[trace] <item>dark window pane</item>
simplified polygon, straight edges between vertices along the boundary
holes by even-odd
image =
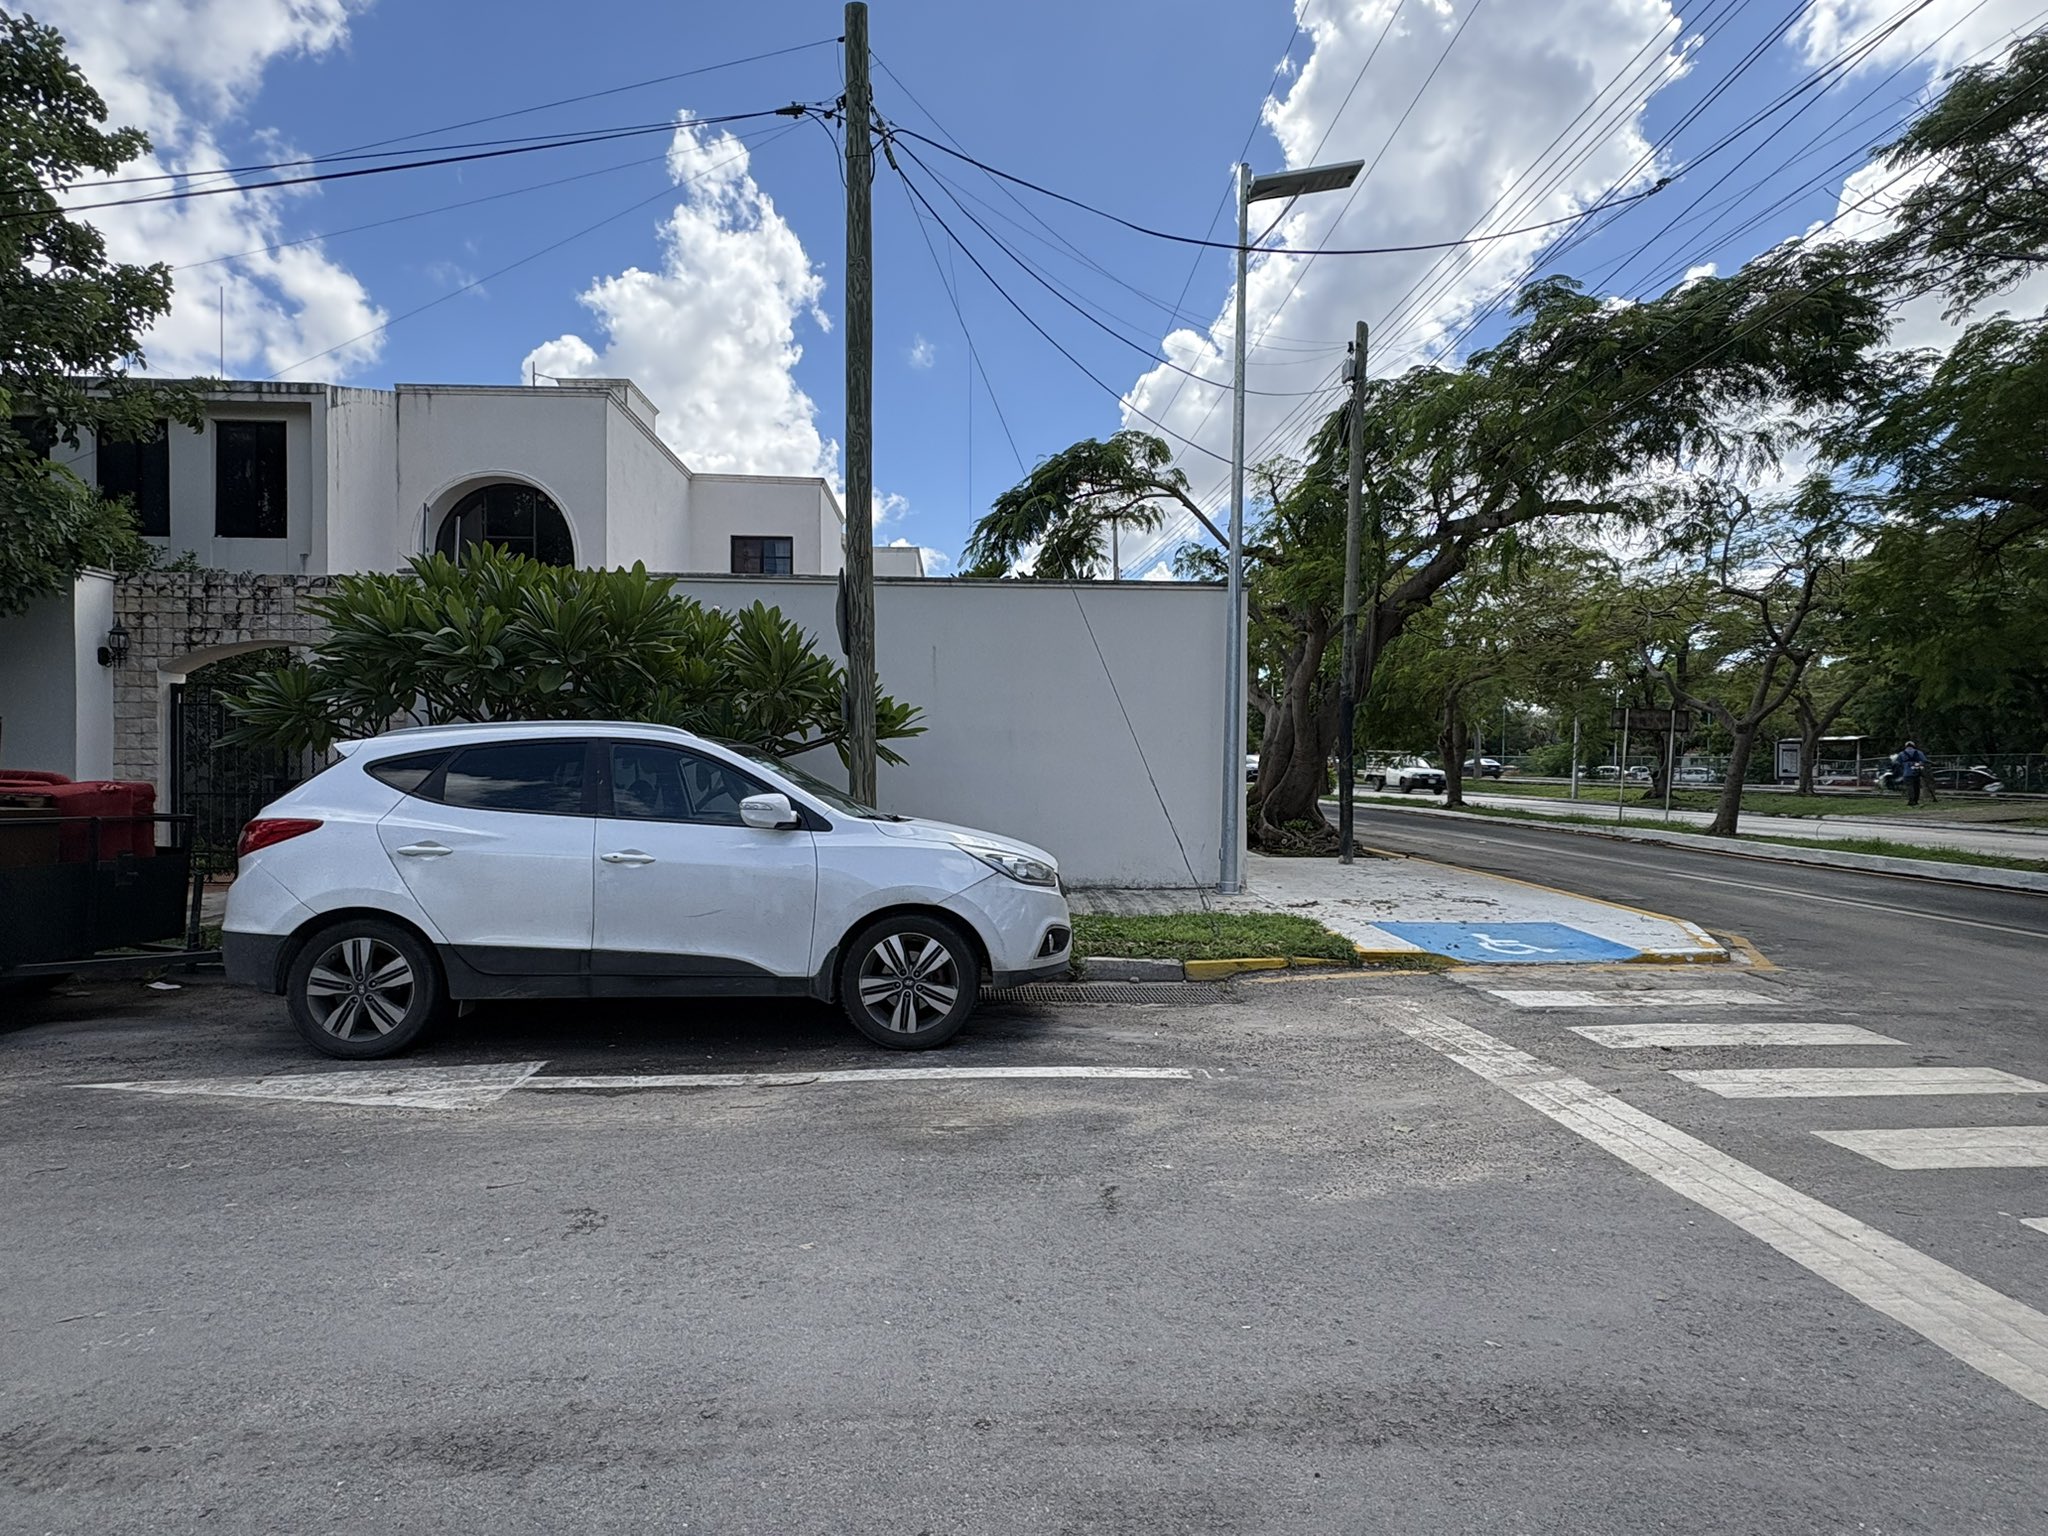
[[[407,794],[415,793],[449,755],[444,748],[432,751],[385,759],[365,766],[365,772],[382,782]]]
[[[742,825],[739,802],[748,796],[768,792],[766,786],[731,767],[678,749],[637,743],[619,743],[612,749],[613,814],[624,819],[686,820],[723,825]]]
[[[148,441],[130,441],[102,438],[96,447],[96,471],[99,493],[110,499],[126,499],[136,517],[140,534],[161,537],[169,535],[168,438],[161,424],[156,435]]]
[[[474,747],[458,754],[448,768],[441,800],[448,805],[479,809],[570,815],[583,813],[584,741],[543,741]]]
[[[216,434],[216,535],[222,537],[281,538],[287,534],[286,509],[285,423],[276,421],[221,421],[214,423]]]
[[[485,487],[467,495],[446,514],[436,535],[435,550],[458,562],[469,547],[488,543],[550,565],[565,566],[574,562],[573,544],[565,518],[550,497],[531,487],[510,483]]]
[[[732,558],[731,569],[734,574],[793,574],[793,539],[786,537],[734,536],[731,541]]]
[[[56,438],[55,430],[48,417],[29,415],[16,415],[9,418],[13,431],[26,445],[33,456],[46,459],[54,449]]]

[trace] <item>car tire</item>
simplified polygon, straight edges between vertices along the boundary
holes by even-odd
[[[841,1007],[852,1024],[869,1040],[887,1049],[920,1050],[943,1046],[957,1034],[976,1005],[982,978],[975,946],[958,926],[937,916],[904,914],[881,919],[857,931],[842,948],[838,979]]]
[[[317,931],[299,947],[288,971],[285,990],[289,1011],[303,1038],[319,1053],[340,1059],[365,1060],[391,1056],[409,1048],[444,1011],[445,989],[433,950],[408,927],[377,918],[351,918]]]

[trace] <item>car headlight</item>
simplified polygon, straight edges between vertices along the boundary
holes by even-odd
[[[964,841],[959,845],[967,852],[1000,873],[1026,885],[1052,887],[1057,886],[1058,872],[1052,864],[1006,849],[982,843]]]

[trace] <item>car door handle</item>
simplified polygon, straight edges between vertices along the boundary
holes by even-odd
[[[410,857],[435,857],[449,855],[454,850],[434,842],[422,842],[399,847],[395,850],[397,854]]]
[[[655,857],[642,851],[629,849],[604,853],[600,857],[603,862],[616,865],[644,865],[656,862]]]

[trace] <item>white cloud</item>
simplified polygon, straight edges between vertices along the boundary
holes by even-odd
[[[908,350],[907,359],[911,367],[922,370],[931,368],[936,360],[936,350],[932,343],[921,334],[917,334]]]
[[[1923,64],[1938,72],[1951,69],[2020,32],[2032,30],[2039,20],[2039,7],[2030,0],[1935,0],[1910,12],[1905,21],[1856,61],[1854,73],[1892,68],[1915,58],[1926,48]],[[1807,63],[1820,65],[1899,20],[1902,8],[1893,0],[1812,0],[1795,33]]]
[[[1168,562],[1160,561],[1144,572],[1140,580],[1158,582],[1171,582],[1179,579]]]
[[[661,436],[694,470],[835,476],[838,445],[820,436],[814,403],[795,381],[800,319],[830,328],[819,302],[824,285],[800,241],[750,174],[747,148],[728,132],[710,133],[685,118],[672,143],[668,164],[679,189],[677,205],[661,225],[662,259],[655,272],[634,267],[596,282],[578,297],[597,322],[602,348],[570,333],[528,352],[520,368],[563,377],[590,375],[631,377],[658,407]]]
[[[1519,227],[1572,214],[1615,191],[1640,190],[1661,173],[1640,130],[1640,110],[1630,111],[1548,191],[1552,168],[1533,164],[1542,148],[1604,88],[1636,77],[1645,43],[1677,47],[1681,31],[1669,0],[1571,0],[1487,8],[1465,28],[1435,81],[1415,95],[1472,9],[1469,0],[1440,0],[1402,5],[1362,84],[1359,76],[1396,7],[1396,0],[1296,0],[1313,50],[1265,114],[1287,166],[1378,156],[1413,101],[1413,112],[1355,195],[1339,192],[1305,198],[1286,213],[1271,242],[1294,250],[1417,243],[1464,236],[1508,188],[1492,227]],[[1373,373],[1397,371],[1439,351],[1465,317],[1517,279],[1548,238],[1530,233],[1450,253],[1254,260],[1247,288],[1249,335],[1268,339],[1251,357],[1251,388],[1301,392],[1333,381],[1356,319],[1371,321]],[[1227,460],[1230,416],[1225,390],[1194,385],[1162,365],[1139,378],[1125,398],[1133,406]],[[1251,459],[1297,449],[1323,407],[1288,420],[1301,401],[1253,394],[1246,405]],[[1228,379],[1234,297],[1227,293],[1207,334],[1184,328],[1163,339],[1167,357],[1210,378]],[[1199,498],[1215,498],[1225,485],[1226,468],[1202,453],[1176,448]],[[1184,514],[1130,553],[1133,566],[1155,559],[1194,530]],[[1685,67],[1674,59],[1643,82],[1675,79]],[[1271,145],[1253,151],[1255,165],[1271,168]],[[1156,431],[1127,408],[1125,425]],[[1621,105],[1611,91],[1602,107]]]
[[[241,255],[284,238],[284,210],[309,193],[231,194],[97,211],[87,216],[104,231],[114,259],[194,268],[177,274],[172,312],[143,338],[150,372],[173,374],[219,372],[224,317],[228,373],[277,374],[305,357],[339,346],[341,350],[305,371],[302,377],[339,378],[378,355],[381,337],[351,340],[386,320],[356,277],[313,244],[266,254]],[[142,127],[152,135],[155,153],[122,169],[123,178],[234,163],[219,142],[274,60],[293,55],[321,56],[345,44],[350,17],[366,0],[44,0],[34,14],[63,31],[74,58],[108,103],[110,125]],[[259,159],[291,159],[299,152],[259,132]],[[91,183],[81,183],[75,201],[99,201]],[[158,189],[146,184],[117,189],[127,194]]]

